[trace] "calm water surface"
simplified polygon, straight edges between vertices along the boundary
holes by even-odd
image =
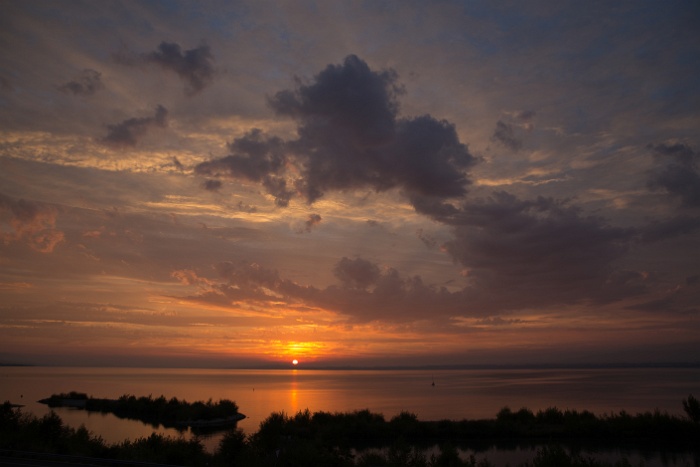
[[[99,398],[116,398],[124,394],[176,397],[186,401],[232,399],[247,417],[237,425],[247,433],[257,432],[260,422],[273,412],[295,413],[300,410],[339,412],[367,409],[383,414],[388,420],[402,411],[414,412],[420,420],[493,418],[503,406],[516,410],[524,406],[536,412],[550,407],[591,411],[599,415],[623,410],[633,413],[657,410],[683,416],[681,400],[691,394],[700,395],[700,369],[608,369],[460,370],[421,371],[417,370],[227,370],[112,368],[0,367],[0,402],[6,400],[26,406],[23,410],[41,416],[50,410],[36,401],[58,392],[80,391]],[[55,411],[72,427],[82,424],[108,442],[118,442],[157,432],[179,436],[175,429],[154,428],[135,421],[121,420],[113,416],[63,408]],[[208,442],[214,445],[219,440],[215,437]]]

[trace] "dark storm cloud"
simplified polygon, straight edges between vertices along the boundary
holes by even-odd
[[[58,89],[63,92],[76,95],[89,96],[93,95],[97,91],[104,87],[101,78],[101,73],[91,69],[84,69],[79,77],[73,80],[58,86]]]
[[[167,126],[167,109],[160,105],[156,108],[156,112],[153,117],[133,118],[128,119],[116,125],[108,125],[108,134],[101,140],[104,144],[119,147],[135,146],[140,138],[148,131],[152,128],[163,127]]]
[[[329,65],[305,85],[298,79],[296,89],[279,92],[269,99],[270,106],[280,115],[296,119],[298,139],[287,141],[263,135],[260,130],[254,130],[230,145],[231,155],[201,164],[195,170],[203,175],[240,177],[262,183],[280,206],[286,206],[291,198],[298,193],[309,203],[313,203],[327,191],[349,190],[369,187],[379,192],[399,187],[408,196],[429,196],[444,198],[463,196],[469,183],[466,172],[477,161],[460,140],[452,123],[425,115],[413,118],[397,119],[398,99],[404,90],[397,82],[397,74],[392,70],[377,72],[356,56],[350,55],[339,65]]]
[[[653,150],[657,160],[662,165],[652,173],[649,182],[649,187],[653,189],[662,189],[674,196],[680,197],[683,207],[700,207],[700,155],[684,144],[677,143],[675,144],[662,144],[648,146]]]

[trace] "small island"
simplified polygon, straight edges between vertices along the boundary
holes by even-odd
[[[246,417],[238,411],[237,403],[226,399],[222,399],[215,403],[210,399],[206,402],[199,401],[192,403],[174,397],[169,399],[162,395],[156,398],[149,396],[138,397],[127,394],[123,395],[117,399],[95,398],[79,392],[72,391],[68,393],[53,394],[49,397],[38,401],[52,408],[59,407],[65,407],[104,413],[111,413],[120,418],[138,420],[156,426],[161,425],[168,427],[183,429],[189,428],[223,428],[232,426]]]

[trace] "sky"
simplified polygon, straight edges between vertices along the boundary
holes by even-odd
[[[700,361],[700,4],[688,1],[561,2],[557,1],[40,1],[0,1],[0,364],[244,367],[286,365],[294,359],[307,366],[602,364],[696,362]]]

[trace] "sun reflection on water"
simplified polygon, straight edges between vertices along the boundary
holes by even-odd
[[[290,383],[289,396],[289,406],[291,410],[290,416],[296,414],[299,410],[298,392],[297,371],[295,368],[292,372],[292,378]]]

